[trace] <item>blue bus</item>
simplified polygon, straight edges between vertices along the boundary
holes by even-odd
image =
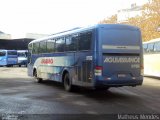
[[[29,53],[28,62],[28,75],[35,77],[37,82],[42,82],[42,80],[52,80],[60,82],[64,84],[65,90],[69,91],[73,90],[73,87],[77,86],[90,87],[96,89],[107,89],[111,87],[132,86],[142,85],[143,79],[143,50],[142,46],[141,33],[139,28],[133,26],[117,24],[98,24],[93,26],[83,28],[79,28],[62,32],[49,36],[45,38],[35,40],[29,43],[28,48]]]
[[[7,66],[7,67],[11,66],[16,65],[18,60],[17,51],[15,50],[0,50],[0,66]]]

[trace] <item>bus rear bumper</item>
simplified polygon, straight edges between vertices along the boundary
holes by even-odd
[[[96,80],[95,83],[95,87],[116,87],[129,86],[133,86],[142,85],[143,82],[143,78],[139,79],[133,80],[132,79],[128,80]]]

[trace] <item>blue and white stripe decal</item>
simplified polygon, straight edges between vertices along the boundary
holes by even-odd
[[[64,67],[69,66],[73,66],[74,64],[74,58],[71,56],[68,56],[64,57],[41,57],[36,60],[34,64],[34,66],[37,70],[38,74],[38,77],[46,78],[50,78],[48,76],[48,74],[59,74],[62,70]]]

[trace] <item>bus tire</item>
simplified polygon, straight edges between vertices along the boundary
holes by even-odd
[[[69,73],[66,73],[64,76],[64,80],[63,81],[64,87],[66,91],[70,92],[74,89],[73,88],[71,81],[69,77]]]
[[[37,70],[34,70],[34,75],[33,73],[35,81],[35,82],[40,83],[42,82],[42,78],[38,78],[37,75]]]

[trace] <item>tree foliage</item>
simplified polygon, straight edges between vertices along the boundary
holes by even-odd
[[[117,15],[111,15],[113,16],[109,17],[108,18],[101,21],[98,23],[105,23],[112,24],[117,23]]]
[[[160,28],[160,0],[150,0],[149,2],[145,4],[142,8],[142,14],[141,16],[137,16],[133,18],[130,18],[127,20],[128,21],[122,24],[129,24],[137,26],[141,29],[142,33],[142,37],[143,41],[147,41],[152,39],[159,38],[160,36],[160,31],[158,32],[157,30],[159,26]],[[101,23],[116,23],[118,22],[114,20],[116,20],[114,16],[117,16],[115,15],[112,16],[106,20],[101,21]]]

